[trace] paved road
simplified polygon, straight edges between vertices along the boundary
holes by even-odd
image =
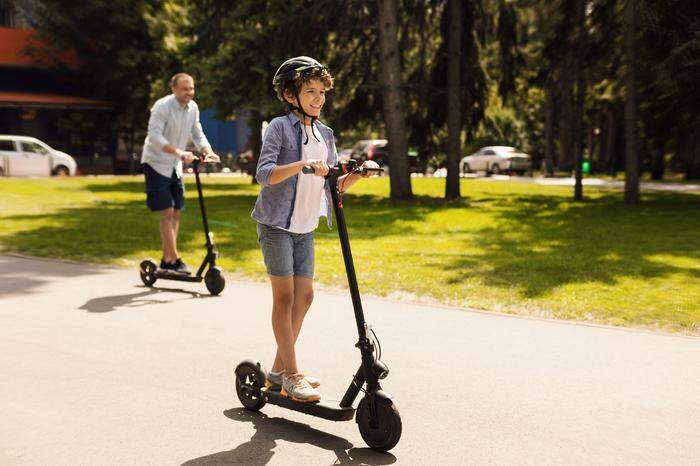
[[[212,464],[355,465],[548,464],[700,464],[700,338],[690,338],[366,299],[366,312],[380,336],[391,372],[384,387],[395,396],[405,427],[400,444],[388,455],[377,454],[366,448],[353,422],[335,423],[268,406],[257,416],[241,409],[234,392],[233,369],[241,358],[252,357],[270,361],[272,340],[269,324],[270,294],[265,284],[229,283],[222,297],[208,297],[201,285],[158,282],[159,288],[142,288],[134,270],[115,269],[0,255],[0,464],[66,465],[83,464]],[[349,301],[344,295],[319,292],[300,341],[300,360],[307,371],[321,378],[327,398],[339,397],[359,362]]]

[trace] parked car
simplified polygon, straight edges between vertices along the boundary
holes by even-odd
[[[472,155],[464,157],[460,163],[460,173],[469,173],[479,171],[483,171],[489,174],[497,174],[505,172],[514,172],[522,175],[533,167],[530,155],[524,153],[512,147],[504,146],[490,146],[482,148]]]
[[[11,176],[74,176],[77,169],[77,164],[73,157],[63,152],[54,149],[43,142],[33,137],[6,135],[0,135],[0,175]]]
[[[384,167],[388,166],[389,158],[387,147],[388,143],[387,139],[378,139],[374,140],[361,140],[356,143],[349,157],[361,163],[367,160],[374,160],[379,166]],[[418,152],[409,148],[408,152],[409,170],[412,172],[423,172],[418,161]]]
[[[370,139],[368,140],[360,140],[354,145],[350,153],[350,158],[356,160],[361,163],[367,160],[375,160],[378,164],[382,165],[375,156],[375,152],[379,147],[385,148],[388,141],[385,139]],[[380,159],[384,158],[383,162],[385,163],[386,152],[384,151],[381,155]]]

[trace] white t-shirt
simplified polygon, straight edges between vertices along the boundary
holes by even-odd
[[[327,215],[327,200],[324,192],[325,178],[309,174],[300,173],[297,180],[296,195],[293,213],[288,231],[299,234],[312,232],[318,227],[319,217]],[[328,148],[318,128],[313,129],[320,142],[313,135],[310,127],[306,127],[309,137],[307,145],[302,143],[302,160],[328,160]]]

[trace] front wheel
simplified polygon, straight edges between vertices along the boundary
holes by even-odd
[[[397,409],[391,400],[375,398],[376,422],[372,423],[370,411],[370,404],[369,395],[366,395],[359,403],[356,414],[356,421],[362,437],[365,442],[373,449],[378,451],[385,452],[391,449],[397,444],[400,439],[402,431],[402,425],[400,415]]]
[[[225,286],[225,279],[223,275],[223,269],[217,266],[215,266],[210,268],[206,273],[204,279],[206,287],[211,294],[216,296],[220,294],[223,290]]]
[[[147,259],[140,263],[140,277],[145,286],[149,287],[153,285],[157,279],[156,273],[157,269],[156,263],[153,260]]]
[[[265,382],[265,375],[261,368],[259,363],[256,363],[251,360],[247,360],[240,363],[235,370],[235,376],[236,390],[240,403],[247,409],[253,411],[258,411],[267,403],[260,392]]]

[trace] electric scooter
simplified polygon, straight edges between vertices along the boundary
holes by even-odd
[[[205,162],[201,153],[196,152],[195,157],[192,163],[195,176],[198,193],[198,198],[202,216],[206,241],[206,247],[207,253],[195,275],[191,275],[172,271],[159,269],[156,263],[153,259],[145,259],[140,264],[140,277],[144,284],[149,287],[153,285],[157,279],[173,280],[189,282],[200,282],[204,280],[207,289],[211,295],[219,295],[223,290],[225,286],[225,279],[223,275],[223,269],[215,264],[218,253],[214,246],[213,233],[210,232],[207,219],[202,190],[199,171],[200,164]],[[203,276],[204,269],[207,269],[205,274]]]
[[[235,369],[236,391],[241,404],[250,411],[258,411],[267,403],[333,421],[350,421],[354,416],[363,439],[373,449],[384,452],[389,450],[397,444],[401,436],[402,426],[400,415],[392,400],[392,396],[382,390],[379,381],[387,376],[389,372],[388,367],[381,360],[381,347],[374,332],[365,320],[344,216],[341,194],[338,188],[338,178],[343,175],[353,173],[363,174],[371,171],[380,172],[382,168],[370,168],[358,167],[356,161],[350,160],[331,167],[326,177],[329,182],[335,215],[359,337],[359,342],[355,345],[361,352],[361,364],[343,397],[338,405],[322,402],[298,402],[289,397],[281,395],[279,390],[265,388],[266,375],[260,363],[249,360],[242,361]],[[356,409],[352,405],[361,390],[364,394]],[[303,168],[302,172],[307,174],[315,171],[309,166]]]

